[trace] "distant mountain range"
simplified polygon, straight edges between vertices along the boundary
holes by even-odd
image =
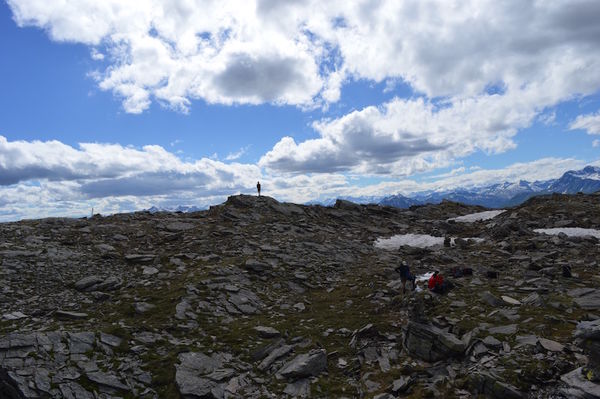
[[[578,192],[592,193],[600,190],[600,167],[588,166],[581,170],[565,172],[560,178],[543,181],[530,182],[523,180],[516,182],[507,182],[472,188],[459,188],[443,191],[426,191],[414,193],[409,196],[399,194],[388,196],[344,196],[320,200],[309,201],[305,205],[316,205],[333,206],[338,198],[360,204],[375,204],[403,208],[408,208],[414,205],[435,204],[448,200],[470,205],[479,205],[491,208],[500,208],[518,205],[522,203],[533,196],[553,193],[574,194]],[[162,212],[194,212],[207,209],[207,207],[187,206],[179,206],[170,208],[154,206],[146,210],[151,213]]]
[[[201,211],[207,209],[206,207],[188,206],[185,206],[181,205],[180,206],[169,208],[152,206],[151,208],[144,210],[151,213],[166,212],[181,212],[185,213],[190,212],[196,212]]]
[[[369,203],[402,208],[407,208],[414,205],[437,204],[445,200],[449,200],[470,205],[479,205],[491,208],[499,208],[517,205],[534,196],[553,193],[574,194],[578,192],[592,193],[600,190],[600,167],[588,166],[581,170],[565,172],[560,178],[543,181],[530,182],[523,180],[516,182],[507,182],[472,188],[459,188],[443,191],[424,191],[405,196],[400,194],[382,197],[338,197],[342,199],[361,204]],[[334,204],[336,199],[328,199],[323,201],[313,201],[308,204],[319,204],[327,206]]]

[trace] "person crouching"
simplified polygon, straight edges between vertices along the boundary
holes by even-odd
[[[435,271],[428,281],[428,287],[430,291],[440,294],[444,293],[447,289],[447,285],[443,277],[439,272],[440,271]]]

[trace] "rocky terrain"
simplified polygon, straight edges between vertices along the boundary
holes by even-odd
[[[489,220],[461,223],[449,219],[485,210],[449,202],[405,209],[337,202],[333,208],[280,203],[269,197],[235,196],[207,211],[191,213],[146,212],[82,219],[43,219],[0,224],[0,398],[279,398],[283,397],[346,398],[446,397],[545,398],[600,398],[600,246],[597,238],[539,234],[534,229],[567,227],[600,228],[600,194],[590,195],[557,195],[536,197]],[[439,270],[450,279],[451,268],[472,268],[473,276],[451,278],[455,286],[448,294],[438,295],[421,288],[403,293],[395,268],[405,259],[417,275]],[[447,237],[445,244],[426,248],[404,247],[388,250],[375,247],[376,239],[410,233]],[[562,276],[569,265],[572,276]]]

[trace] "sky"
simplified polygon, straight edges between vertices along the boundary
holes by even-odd
[[[208,1],[194,0],[149,0],[145,2],[79,0],[75,1],[0,0],[0,221],[56,216],[80,217],[95,212],[105,214],[179,205],[207,206],[223,202],[230,194],[253,194],[260,179],[263,193],[279,200],[301,203],[343,196],[379,196],[485,185],[499,182],[558,178],[566,171],[600,163],[600,4],[597,0],[539,1],[491,1],[363,0],[359,1],[277,0]]]

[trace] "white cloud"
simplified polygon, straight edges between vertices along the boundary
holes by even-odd
[[[251,146],[247,146],[240,148],[237,152],[228,154],[225,158],[226,161],[231,161],[239,159],[239,158],[247,152],[250,147]]]
[[[592,146],[595,148],[600,147],[600,141],[599,139],[595,139],[594,141],[593,139]]]
[[[90,55],[93,60],[100,61],[104,60],[105,56],[105,55],[100,52],[95,48],[92,48],[91,51]]]
[[[571,130],[575,130],[579,129],[584,130],[591,135],[596,135],[600,134],[600,111],[595,113],[584,115],[579,115],[574,121],[570,123],[569,128]]]
[[[231,192],[247,186],[252,186],[251,182],[261,176],[258,166],[233,163],[225,163],[206,158],[191,162],[185,162],[163,148],[155,145],[148,145],[140,149],[125,147],[118,144],[80,143],[78,149],[57,141],[11,141],[0,135],[0,185],[9,185],[30,181],[78,182],[80,192],[89,197],[95,197],[137,195],[155,195],[190,190],[202,190],[206,193],[215,192]]]
[[[519,1],[503,2],[473,0],[460,2],[430,1],[359,0],[355,2],[304,0],[285,2],[269,0],[243,1],[151,0],[143,4],[116,0],[64,2],[51,5],[35,0],[7,0],[18,25],[44,28],[53,40],[88,44],[93,54],[105,54],[104,70],[91,73],[101,89],[109,90],[122,99],[126,112],[141,113],[154,101],[181,112],[188,112],[194,98],[221,104],[292,104],[303,108],[323,107],[340,99],[342,86],[359,78],[388,84],[407,83],[415,96],[368,107],[333,120],[323,120],[314,124],[321,138],[299,142],[285,136],[259,162],[270,171],[302,173],[350,173],[403,176],[447,166],[474,152],[497,153],[515,148],[514,135],[537,119],[548,124],[555,118],[551,106],[600,91],[600,24],[600,3],[592,0],[558,1],[551,4]],[[597,114],[579,117],[570,127],[598,133]]]
[[[457,158],[465,157],[476,151],[483,151],[487,153],[500,153],[516,146],[512,139],[519,129],[528,126],[536,115],[534,103],[552,102],[552,99],[539,99],[536,93],[522,92],[517,95],[491,96],[485,95],[472,98],[457,99],[438,105],[420,98],[407,100],[396,98],[380,107],[367,107],[359,111],[354,111],[337,119],[320,121],[313,125],[322,137],[298,143],[290,137],[284,137],[260,160],[259,165],[273,171],[305,173],[310,172],[333,172],[348,171],[359,174],[406,176],[450,165]]]
[[[193,99],[203,99],[211,103],[271,103],[307,106],[323,101],[332,102],[339,100],[341,85],[354,78],[382,81],[403,81],[428,97],[472,97],[487,92],[514,92],[526,87],[533,87],[561,100],[599,89],[600,45],[597,20],[600,16],[600,3],[592,0],[560,1],[549,3],[515,1],[503,2],[473,0],[460,2],[428,1],[361,0],[352,2],[307,0],[280,2],[269,0],[246,1],[152,0],[143,3],[115,0],[48,3],[35,0],[7,0],[19,26],[35,26],[45,29],[53,40],[76,42],[104,50],[109,65],[98,77],[100,87],[122,97],[126,112],[141,113],[155,100],[185,112]],[[547,81],[560,82],[546,88]]]
[[[540,114],[538,119],[545,125],[554,125],[556,120],[556,113],[557,112],[553,111],[548,113]]]

